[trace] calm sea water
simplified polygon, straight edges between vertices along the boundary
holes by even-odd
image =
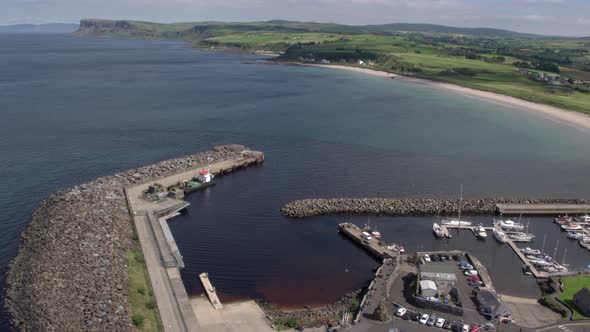
[[[253,64],[256,56],[196,51],[174,42],[83,39],[62,35],[0,35],[0,188],[0,284],[19,243],[18,235],[25,228],[36,205],[51,192],[103,175],[208,148],[214,144],[239,143],[266,152],[266,164],[224,177],[218,186],[189,196],[192,205],[187,213],[170,222],[187,264],[182,275],[191,295],[200,293],[196,274],[207,270],[225,300],[246,297],[263,297],[285,306],[313,305],[331,301],[346,292],[365,285],[378,263],[336,233],[340,216],[291,221],[279,215],[280,206],[291,199],[322,196],[413,196],[456,197],[460,183],[464,184],[466,197],[504,196],[527,197],[575,197],[588,196],[590,157],[589,133],[524,112],[445,92],[393,80],[328,69]],[[488,264],[498,290],[535,296],[534,284],[519,273],[520,265],[505,247],[498,246],[490,237],[483,245],[467,233],[455,236],[449,243],[432,239],[430,218],[373,218],[386,240],[403,242],[410,250],[444,248],[470,249]],[[533,219],[531,229],[541,237],[548,233],[547,249],[560,242],[559,257],[568,246],[567,262],[580,267],[590,262],[590,255],[566,239],[547,219]],[[6,316],[2,313],[0,331],[7,327]],[[363,224],[366,218],[351,218]]]

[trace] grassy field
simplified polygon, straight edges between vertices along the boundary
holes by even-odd
[[[563,293],[559,297],[560,300],[567,304],[574,309],[574,319],[581,319],[588,318],[576,310],[575,311],[576,307],[573,303],[573,297],[575,293],[584,287],[590,288],[590,276],[576,276],[574,277],[565,277],[561,279],[563,283]]]
[[[141,331],[162,331],[162,329],[160,321],[154,296],[149,283],[143,255],[139,243],[134,240],[134,248],[126,253],[129,284],[129,298],[132,310],[132,319],[135,326]]]
[[[466,87],[508,95],[530,101],[582,112],[590,113],[590,88],[579,85],[558,86],[532,80],[520,73],[515,64],[525,64],[533,72],[543,71],[550,65],[553,71],[573,80],[590,81],[590,38],[564,38],[527,35],[502,30],[457,28],[414,24],[398,24],[375,26],[354,26],[301,22],[277,21],[241,23],[207,22],[164,24],[129,21],[96,21],[93,28],[84,30],[84,34],[113,37],[176,39],[194,41],[202,46],[249,51],[267,51],[281,54],[278,60],[319,62],[323,60],[343,65],[358,65],[358,60],[372,64],[364,66],[385,71],[459,85]]]

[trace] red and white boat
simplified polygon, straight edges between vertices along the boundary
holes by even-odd
[[[573,221],[573,219],[570,215],[569,217],[567,214],[563,216],[559,216],[553,220],[555,221],[555,222],[559,224],[569,223]]]

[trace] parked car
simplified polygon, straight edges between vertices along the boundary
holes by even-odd
[[[470,328],[470,326],[466,324],[465,323],[462,327],[461,331],[464,332],[469,332]]]
[[[420,314],[415,312],[412,312],[411,315],[411,317],[410,317],[412,321],[418,321],[420,318]]]
[[[468,264],[469,265],[464,265],[460,266],[460,269],[463,270],[471,270],[475,268],[472,265]]]
[[[470,286],[481,286],[484,284],[481,281],[477,280],[475,281],[469,281],[468,284]]]
[[[443,326],[444,329],[447,330],[451,330],[452,326],[453,323],[450,321],[446,321]]]
[[[432,315],[431,315],[426,324],[426,325],[431,326],[433,326],[435,323],[437,319],[437,318],[434,314]]]
[[[462,326],[463,324],[459,322],[454,322],[452,325],[451,330],[454,332],[461,332]]]
[[[453,260],[458,261],[462,260],[461,259],[461,256],[457,254],[456,254],[452,256]]]
[[[431,259],[429,254],[424,254],[423,259],[425,262],[431,262]]]
[[[443,318],[438,318],[435,323],[436,328],[437,327],[442,328],[445,323],[445,319]]]
[[[474,325],[472,326],[471,327],[469,331],[472,332],[479,332],[479,327]]]
[[[424,324],[424,326],[427,322],[429,318],[429,315],[427,314],[422,314],[422,315],[419,320],[420,325],[421,324]]]
[[[431,258],[433,262],[439,262],[440,260],[440,255],[432,255]]]
[[[410,318],[410,312],[406,312],[402,317],[402,319],[407,320],[411,319]]]
[[[391,328],[387,331],[390,332],[399,332],[401,331],[395,328]]]
[[[407,311],[408,310],[402,307],[401,307],[399,308],[398,308],[396,312],[396,316],[401,317],[405,314],[406,314]]]
[[[471,276],[466,279],[469,281],[480,281],[480,277],[476,275],[477,276]]]
[[[473,276],[478,275],[478,274],[477,270],[470,269],[472,270],[467,270],[463,273],[467,276]]]

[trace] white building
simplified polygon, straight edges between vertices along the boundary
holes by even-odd
[[[430,280],[422,280],[419,282],[420,288],[420,294],[424,297],[428,298],[429,297],[435,297],[438,292],[437,286],[436,285],[434,281]]]

